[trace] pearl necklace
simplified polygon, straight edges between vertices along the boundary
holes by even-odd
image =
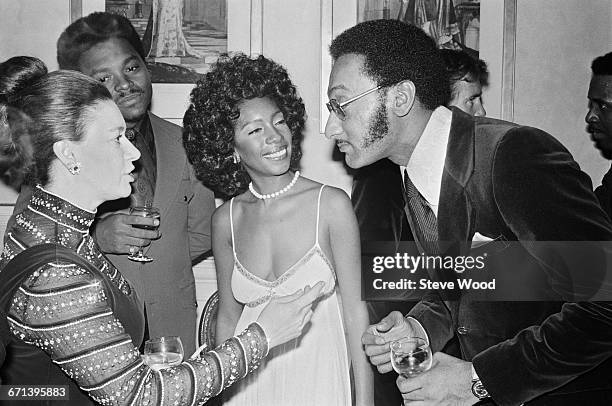
[[[249,190],[256,198],[264,200],[267,199],[275,198],[283,194],[291,189],[296,183],[300,175],[300,171],[296,171],[293,178],[289,184],[280,190],[276,192],[268,194],[261,194],[256,191],[254,187],[252,182],[249,183]]]

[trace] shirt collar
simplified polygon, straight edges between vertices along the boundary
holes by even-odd
[[[145,153],[151,156],[155,165],[156,153],[156,148],[154,136],[149,114],[145,114],[142,120],[131,130],[126,130],[126,137],[140,150],[141,154]],[[145,145],[148,151],[142,150]],[[139,137],[142,142],[137,141]]]
[[[404,175],[404,170],[407,170],[411,180],[417,189],[425,199],[432,207],[437,216],[437,207],[439,203],[441,185],[446,155],[446,150],[451,127],[452,113],[447,107],[439,106],[432,114],[418,142],[406,167],[401,166],[402,178]]]

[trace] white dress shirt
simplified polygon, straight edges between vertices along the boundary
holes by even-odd
[[[409,177],[414,185],[430,206],[437,218],[441,185],[452,118],[452,112],[444,106],[439,106],[432,114],[412,154],[407,166],[400,166],[402,180],[404,177],[404,170],[407,170]]]

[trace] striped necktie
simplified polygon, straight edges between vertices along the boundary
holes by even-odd
[[[438,241],[439,240],[436,216],[430,206],[419,192],[410,179],[405,169],[404,176],[405,196],[408,210],[412,218],[413,229],[414,237],[427,254],[438,254],[440,251]]]

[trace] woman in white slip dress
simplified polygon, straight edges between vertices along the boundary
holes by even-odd
[[[263,307],[272,298],[323,281],[325,293],[313,309],[312,318],[303,336],[273,350],[259,370],[232,391],[224,395],[225,405],[247,406],[316,405],[373,405],[372,373],[360,341],[361,335],[368,325],[365,303],[360,300],[360,250],[357,223],[349,199],[343,191],[302,177],[296,167],[299,162],[301,135],[304,124],[305,108],[284,68],[265,57],[250,58],[240,53],[231,57],[222,57],[191,93],[191,103],[184,120],[184,144],[198,177],[221,196],[233,198],[218,208],[213,217],[213,247],[220,298],[217,322],[217,341],[221,341],[257,318]],[[352,363],[355,393],[352,399],[349,370]]]

